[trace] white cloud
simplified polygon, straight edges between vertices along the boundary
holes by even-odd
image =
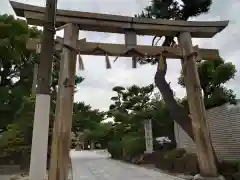
[[[113,94],[112,89],[115,85],[129,86],[133,84],[146,85],[153,83],[153,78],[155,71],[155,66],[146,65],[142,66],[137,69],[131,69],[131,60],[128,58],[119,58],[116,63],[112,64],[113,67],[110,71],[105,69],[104,57],[83,56],[83,59],[86,69],[85,71],[78,71],[79,74],[86,78],[83,83],[79,86],[78,91],[75,96],[75,101],[84,101],[89,104],[91,104],[94,108],[107,109],[110,102],[110,98]],[[214,0],[210,13],[198,17],[193,20],[230,20],[230,25],[225,30],[215,37],[211,39],[194,39],[193,42],[201,47],[208,48],[218,48],[226,61],[233,62],[239,70],[240,64],[238,61],[238,57],[240,54],[239,43],[240,39],[240,35],[238,31],[240,28],[240,22],[238,16],[240,7],[240,3],[238,0],[220,1]],[[150,0],[58,0],[58,8],[62,8],[72,10],[105,13],[132,16],[137,13],[140,13],[143,8],[148,4]],[[173,89],[178,97],[183,97],[186,91],[177,84],[177,80],[180,70],[180,61],[176,60],[168,60],[168,67],[167,80],[170,82]],[[91,32],[80,32],[80,38],[86,37],[88,41],[118,43],[124,43],[123,35]],[[0,5],[0,12],[13,13],[7,0],[1,0]],[[236,78],[229,83],[229,87],[232,87],[240,98],[240,91],[236,84],[240,79],[240,74],[237,73]],[[46,1],[40,0],[18,0],[20,2],[43,6]],[[138,44],[150,44],[152,37],[144,36],[138,37]],[[113,61],[114,57],[111,57],[111,61]]]

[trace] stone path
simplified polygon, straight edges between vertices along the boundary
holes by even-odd
[[[183,179],[175,177],[142,167],[137,166],[110,159],[109,158],[109,154],[105,151],[71,151],[72,166],[73,168],[72,170],[73,180],[183,180]]]
[[[13,175],[0,175],[0,180],[9,180],[12,176]]]

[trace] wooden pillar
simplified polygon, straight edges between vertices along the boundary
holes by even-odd
[[[60,133],[61,128],[60,125],[59,115],[60,101],[60,87],[62,82],[63,74],[64,63],[62,63],[63,61],[62,53],[61,52],[60,66],[59,71],[58,84],[56,101],[55,114],[52,135],[51,153],[50,165],[49,174],[49,180],[56,180],[57,173],[58,155],[58,150],[59,146],[58,145],[59,139],[58,137]]]
[[[61,71],[60,72],[58,94],[57,104],[58,103],[56,111],[56,120],[54,129],[53,146],[53,151],[51,163],[52,163],[51,168],[51,175],[50,180],[68,180],[69,156],[69,150],[71,143],[71,135],[72,119],[73,103],[75,82],[76,64],[77,51],[63,47],[62,58],[60,63],[60,67]],[[73,24],[67,24],[64,28],[64,43],[69,45],[76,48],[78,38],[78,34],[79,30],[77,25]]]
[[[137,43],[137,36],[136,32],[132,31],[127,31],[125,35],[125,44],[127,47],[132,48],[136,47]],[[137,68],[137,63],[136,58],[134,55],[132,58],[132,68]]]
[[[32,88],[31,95],[34,96],[36,95],[36,91],[37,85],[36,87],[37,83],[38,69],[38,64],[36,63],[34,63],[33,75],[33,79]],[[41,52],[41,44],[39,44],[41,43],[37,44],[36,49],[36,54],[40,54]]]
[[[192,123],[197,152],[199,165],[200,169],[200,175],[203,177],[217,177],[218,175],[217,169],[215,163],[214,153],[213,152],[209,130],[206,120],[206,112],[203,99],[202,94],[199,77],[196,64],[196,58],[193,53],[195,52],[193,50],[191,36],[189,32],[181,32],[178,38],[179,43],[183,51],[183,56],[185,57],[182,61],[182,65],[186,87],[186,89],[191,117],[192,117]]]
[[[145,153],[150,154],[153,152],[153,145],[152,130],[152,123],[151,119],[148,119],[144,121],[145,137],[145,143],[146,149]]]
[[[33,129],[32,137],[31,154],[30,169],[29,176],[29,180],[42,180],[45,178],[46,174],[48,143],[49,124],[50,110],[50,93],[52,66],[52,57],[54,50],[55,21],[56,5],[56,0],[46,0],[46,6],[44,16],[44,23],[42,40],[41,49],[41,54],[40,59],[38,76],[37,83],[37,90],[35,103],[35,107]]]

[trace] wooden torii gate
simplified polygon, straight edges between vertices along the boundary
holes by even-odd
[[[133,68],[136,68],[136,56],[156,56],[162,53],[168,58],[182,59],[182,66],[184,73],[186,87],[191,116],[193,120],[192,123],[201,174],[194,179],[221,179],[218,173],[214,160],[209,131],[206,122],[206,114],[201,92],[200,84],[196,66],[196,60],[216,60],[220,58],[217,50],[211,49],[200,49],[197,47],[192,47],[192,37],[203,38],[210,38],[221,31],[228,25],[228,21],[212,22],[177,21],[158,19],[158,20],[121,16],[62,10],[57,10],[56,23],[56,27],[64,27],[64,38],[56,38],[56,50],[62,50],[62,58],[60,64],[59,88],[58,92],[56,121],[54,130],[59,139],[53,138],[55,145],[53,149],[50,177],[51,180],[66,180],[68,172],[67,163],[70,141],[69,143],[72,121],[72,112],[74,88],[74,81],[76,65],[76,57],[78,53],[89,55],[103,55],[132,57],[133,64]],[[44,173],[46,170],[46,159],[47,139],[42,139],[38,125],[41,124],[45,133],[47,132],[49,119],[44,119],[45,124],[37,122],[40,118],[35,117],[34,122],[30,171],[30,180],[43,180]],[[79,30],[116,33],[125,34],[125,45],[118,44],[92,43],[88,42],[84,39],[78,41],[78,36]],[[26,17],[28,24],[42,26],[44,22],[44,8],[11,1],[10,2],[17,16]],[[143,46],[137,45],[136,39],[137,35],[146,35],[169,36],[178,37],[179,47],[161,47]],[[36,49],[36,44],[40,41],[32,39],[28,44],[29,49]],[[44,146],[38,147],[39,143]]]

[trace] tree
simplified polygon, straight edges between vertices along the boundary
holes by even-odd
[[[212,0],[183,0],[179,1],[171,0],[152,0],[151,5],[146,7],[145,10],[137,17],[144,17],[158,19],[158,18],[167,19],[183,20],[187,21],[191,17],[197,16],[201,14],[209,11]],[[163,59],[164,68],[162,69],[157,68],[155,76],[155,83],[157,87],[160,91],[164,100],[170,111],[171,116],[194,141],[192,129],[191,119],[188,115],[188,110],[183,106],[174,98],[174,94],[169,84],[166,80],[165,76],[167,71],[167,65],[166,58]],[[175,44],[174,37],[165,37],[162,46],[171,46]],[[150,63],[154,64],[159,63],[159,58],[143,59],[139,58],[139,63]],[[224,95],[228,94],[226,89],[221,89],[222,85],[219,89],[220,92],[225,92]],[[218,78],[223,77],[223,73],[219,71]],[[153,46],[157,38],[156,36],[153,40]],[[227,76],[230,78],[233,76]],[[216,87],[214,93],[217,90]],[[218,100],[214,100],[215,102]]]
[[[26,49],[26,44],[27,38],[34,38],[40,36],[40,32],[35,28],[29,28],[25,21],[20,20],[16,20],[11,16],[6,15],[2,15],[0,18],[0,27],[1,31],[0,38],[0,93],[0,110],[1,118],[0,129],[6,129],[6,126],[14,120],[15,113],[21,107],[21,103],[25,95],[27,96],[30,94],[32,82],[32,73],[34,57],[34,54]]]
[[[0,124],[0,129],[2,132],[0,141],[0,156],[14,156],[23,149],[29,150],[31,146],[33,121],[33,109],[35,101],[34,97],[31,97],[31,92],[33,76],[33,71],[34,63],[38,63],[39,59],[38,55],[33,51],[26,50],[26,43],[28,38],[40,38],[42,32],[34,27],[28,27],[26,21],[15,19],[13,16],[3,15],[0,18],[0,30],[1,28],[0,38],[0,110],[1,117]],[[51,138],[52,127],[53,123],[56,95],[58,80],[59,61],[60,57],[59,53],[55,52],[53,55],[53,64],[52,83],[51,88],[52,92],[50,125],[49,132],[49,138]],[[83,81],[83,77],[76,77],[76,85]]]
[[[121,130],[121,134],[137,133],[144,135],[143,121],[147,119],[151,119],[153,124],[153,136],[156,137],[163,136],[167,136],[174,140],[173,121],[170,121],[170,117],[168,109],[165,104],[159,96],[158,94],[153,94],[154,90],[153,84],[148,85],[150,86],[140,87],[134,85],[130,87],[126,88],[120,87],[119,86],[112,88],[118,95],[111,98],[113,102],[110,106],[109,110],[108,115],[114,118],[115,126],[116,129]],[[158,130],[161,129],[161,131]]]
[[[22,103],[24,96],[30,96],[32,84],[33,76],[33,69],[34,63],[39,63],[39,57],[34,51],[30,51],[26,48],[27,38],[40,38],[42,32],[34,27],[28,27],[27,23],[22,20],[16,19],[12,16],[6,15],[2,15],[0,18],[0,27],[1,31],[0,38],[0,99],[0,110],[1,118],[0,129],[5,130],[8,124],[14,121],[16,112],[24,105]],[[52,85],[51,87],[52,91],[53,100],[55,100],[58,81],[58,75],[60,54],[54,52],[53,57],[53,62]],[[83,81],[83,77],[76,77],[76,84],[77,84]]]
[[[198,63],[198,70],[202,91],[203,89],[203,94],[205,106],[207,109],[221,105],[229,102],[232,103],[236,103],[235,95],[232,90],[224,86],[225,82],[226,83],[235,76],[236,70],[235,66],[231,63],[225,63],[223,59],[218,60],[220,61],[205,61]],[[179,84],[184,87],[185,87],[182,71],[181,74],[179,78]],[[187,105],[186,97],[183,101],[184,104]]]
[[[96,125],[97,127],[104,119],[104,113],[103,113],[96,109],[92,109],[90,105],[87,105],[83,102],[76,102],[78,103],[74,103],[73,113],[73,117],[72,132],[75,132],[73,133],[77,134],[77,132],[82,132],[87,129],[93,130],[91,129],[96,129]]]
[[[111,122],[99,122],[101,123],[96,123],[94,128],[88,129],[88,131],[85,131],[85,138],[87,141],[96,142],[100,143],[102,148],[107,147],[107,143],[111,140],[112,136],[112,134],[111,132],[113,127],[113,123]]]
[[[34,105],[34,100],[30,98],[23,98],[24,103],[24,107],[21,110],[17,116],[17,120],[13,123],[8,125],[6,130],[3,134],[0,140],[0,157],[3,158],[7,158],[19,161],[21,157],[25,155],[30,153],[30,148],[29,144],[31,144],[32,136],[33,115]]]
[[[133,132],[138,131],[143,129],[142,126],[142,121],[148,118],[150,110],[148,104],[150,100],[150,97],[153,91],[154,86],[151,83],[151,85],[144,87],[141,88],[135,85],[131,86],[132,87],[125,88],[118,86],[114,87],[113,89],[117,94],[117,96],[112,97],[113,104],[110,105],[108,115],[115,118],[114,119],[115,123],[117,123],[124,128],[126,132],[130,132],[129,131]]]
[[[171,141],[174,147],[175,145],[175,141],[174,126],[174,122],[171,117],[170,114],[169,109],[166,105],[166,104],[163,100],[159,94],[155,94],[151,100],[150,104],[151,104],[152,109],[150,113],[153,115],[151,117],[152,121],[152,125],[153,137],[168,137]]]
[[[144,135],[144,125],[143,121],[147,119],[151,119],[152,123],[153,137],[167,136],[175,143],[174,130],[174,123],[170,119],[170,115],[168,109],[163,101],[159,95],[160,94],[154,94],[154,85],[150,84],[149,86],[141,87],[134,85],[126,88],[119,86],[114,87],[112,90],[116,92],[116,96],[111,97],[112,102],[107,113],[108,116],[114,118],[114,123],[110,132],[109,130],[109,144],[108,149],[112,156],[117,158],[121,157],[128,160],[139,155],[144,152],[145,148]]]

